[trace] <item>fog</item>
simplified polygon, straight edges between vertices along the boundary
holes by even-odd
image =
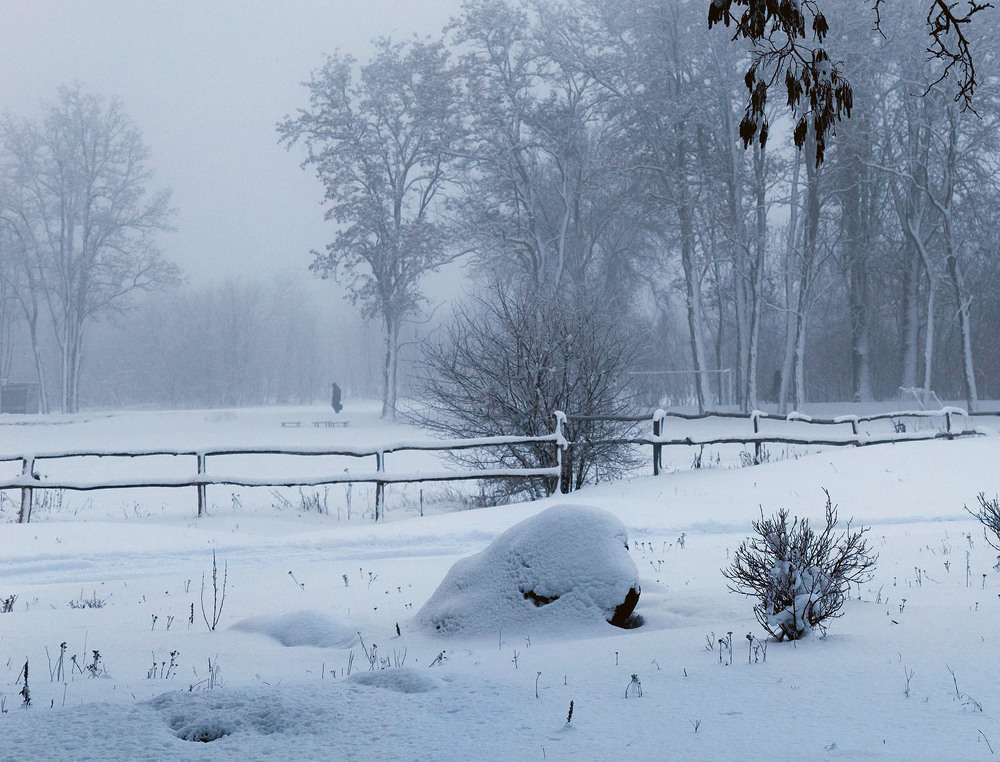
[[[112,406],[218,406],[317,402],[339,381],[350,399],[381,397],[385,416],[415,401],[444,417],[459,410],[476,422],[512,401],[515,375],[535,405],[532,422],[496,421],[498,432],[533,430],[556,409],[579,411],[587,373],[608,381],[607,404],[624,409],[665,406],[803,409],[811,402],[964,399],[969,408],[997,394],[1000,197],[1000,59],[993,8],[920,3],[892,8],[876,30],[874,10],[858,15],[855,0],[824,0],[802,6],[813,22],[769,29],[789,42],[711,27],[704,0],[573,0],[564,4],[517,0],[222,2],[0,2],[0,87],[4,106],[0,200],[0,381],[38,383],[42,410],[67,412]],[[960,13],[970,36],[953,40],[955,25],[928,24],[927,5],[934,14]],[[711,6],[716,17],[746,5]],[[592,357],[622,361],[589,369]]]
[[[190,282],[206,282],[218,277],[263,273],[290,266],[308,267],[310,249],[323,247],[331,235],[318,206],[323,189],[276,140],[275,122],[305,103],[305,92],[300,84],[327,54],[342,50],[364,58],[372,38],[385,35],[400,39],[437,33],[459,6],[459,0],[372,0],[361,3],[350,0],[229,1],[74,0],[1,0],[0,5],[0,92],[4,111],[30,114],[41,100],[53,101],[58,86],[79,82],[85,90],[118,98],[142,131],[160,184],[172,188],[177,230],[161,239],[167,255],[181,266]]]
[[[58,87],[79,83],[85,91],[120,100],[150,149],[156,187],[169,187],[176,212],[172,230],[158,237],[165,256],[183,269],[182,293],[191,300],[213,288],[246,288],[299,274],[297,287],[317,314],[310,319],[327,337],[316,345],[315,389],[294,394],[306,402],[336,376],[350,389],[369,396],[378,394],[378,353],[354,353],[348,337],[367,336],[362,345],[378,342],[378,326],[367,325],[344,299],[344,290],[332,281],[320,281],[307,274],[312,249],[322,249],[332,236],[331,225],[322,219],[322,185],[298,166],[301,156],[278,145],[274,124],[306,102],[301,84],[329,53],[344,52],[364,59],[375,36],[404,39],[437,33],[459,6],[459,0],[373,0],[361,4],[350,0],[242,0],[238,2],[99,0],[93,2],[1,0],[0,5],[0,91],[4,113],[35,116],[41,101],[53,102]],[[122,367],[149,355],[133,325],[146,325],[164,300],[140,298],[140,317],[111,317],[95,328],[84,361],[84,397],[100,404],[133,404],[141,400],[118,387],[123,374],[144,378],[149,367]],[[3,347],[6,374],[14,381],[35,381],[25,346],[16,334]],[[228,392],[199,402],[218,404],[235,398]],[[125,335],[141,346],[122,346]],[[198,403],[182,394],[175,402]]]

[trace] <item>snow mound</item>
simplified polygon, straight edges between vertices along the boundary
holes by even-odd
[[[399,668],[368,672],[356,673],[348,678],[348,682],[384,689],[406,694],[426,693],[437,689],[444,685],[444,681],[438,677],[408,668]]]
[[[242,620],[232,625],[231,629],[251,633],[266,635],[286,647],[309,646],[324,648],[348,648],[352,646],[357,634],[344,625],[316,612],[310,611],[302,611],[282,615],[253,617]]]
[[[629,555],[626,527],[614,516],[606,511],[582,505],[557,505],[510,528],[482,552],[456,562],[433,595],[417,614],[416,623],[444,634],[484,635],[512,625],[529,625],[538,630],[573,630],[590,624],[610,622],[623,627],[636,622],[630,616],[639,596],[636,566]]]

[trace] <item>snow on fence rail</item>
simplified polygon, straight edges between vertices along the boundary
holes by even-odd
[[[375,521],[380,518],[384,489],[387,484],[503,478],[550,478],[558,481],[562,472],[562,451],[568,446],[562,431],[565,417],[557,412],[554,432],[540,436],[505,436],[427,441],[401,440],[371,448],[340,447],[336,449],[316,447],[293,447],[208,448],[178,450],[156,449],[123,450],[115,449],[95,449],[72,451],[46,451],[0,456],[0,462],[20,461],[22,465],[20,476],[0,480],[0,489],[21,489],[21,500],[18,521],[25,524],[30,520],[33,490],[38,489],[60,489],[78,491],[132,488],[172,488],[193,487],[197,489],[198,516],[203,516],[206,505],[206,488],[210,485],[254,487],[298,487],[350,483],[375,483]],[[385,470],[386,454],[405,451],[453,451],[478,448],[550,443],[554,449],[556,466],[541,468],[503,468],[469,471],[429,471],[390,473]],[[178,476],[166,476],[85,481],[61,478],[41,478],[35,467],[41,461],[90,457],[144,458],[157,456],[194,457],[197,473]],[[340,456],[375,459],[375,471],[348,472],[311,477],[291,478],[207,473],[208,458],[240,455]]]
[[[652,422],[652,435],[627,438],[592,441],[587,445],[633,444],[653,446],[653,474],[658,475],[662,467],[662,448],[666,446],[705,446],[731,444],[754,445],[754,463],[761,462],[763,444],[795,444],[807,446],[864,446],[936,439],[948,439],[977,433],[970,427],[970,416],[964,409],[956,407],[944,407],[938,410],[914,410],[875,414],[866,416],[847,415],[830,418],[817,418],[794,411],[786,415],[776,415],[757,410],[747,413],[710,412],[697,414],[688,414],[657,409],[651,415],[631,416],[594,416],[572,415],[566,416],[567,423],[593,421],[632,423]],[[742,436],[719,436],[671,438],[661,435],[667,418],[687,420],[724,419],[748,420],[753,425],[753,434]],[[828,438],[805,437],[785,434],[764,434],[760,432],[760,422],[764,419],[826,426],[839,425],[851,426],[851,436]],[[945,432],[907,432],[903,421],[908,418],[944,418]],[[873,436],[859,433],[859,424],[887,419],[892,422],[894,431],[891,436]],[[569,441],[567,455],[561,460],[564,468],[572,468],[574,441]],[[560,483],[564,491],[572,483],[565,473]],[[955,417],[961,417],[964,422],[961,431],[955,428]]]
[[[653,473],[660,474],[663,446],[755,445],[754,462],[761,462],[761,446],[768,443],[813,446],[861,446],[950,438],[977,433],[969,428],[969,415],[961,408],[947,407],[934,411],[904,411],[866,416],[847,415],[828,419],[814,418],[797,412],[778,417],[758,410],[749,414],[729,413],[684,414],[657,410],[650,416],[568,416],[556,411],[554,432],[540,436],[506,436],[428,441],[402,440],[370,448],[341,447],[337,449],[313,447],[196,448],[180,450],[154,449],[125,450],[107,449],[0,454],[0,462],[21,461],[22,467],[20,476],[0,480],[0,490],[19,489],[22,497],[17,521],[24,523],[30,520],[34,489],[60,489],[80,491],[132,488],[197,488],[198,516],[205,514],[207,486],[280,487],[306,487],[352,483],[375,483],[375,521],[380,518],[386,484],[507,478],[554,478],[558,492],[572,489],[571,473],[575,443],[566,438],[565,425],[578,421],[652,422],[652,435],[585,442],[589,445],[614,444],[648,445],[653,447]],[[546,443],[553,447],[556,466],[536,468],[504,468],[467,471],[429,471],[390,473],[385,470],[385,455],[405,451],[443,452],[477,448]],[[35,468],[40,461],[92,457],[142,458],[159,456],[194,457],[197,471],[189,475],[83,481],[63,478],[41,478]],[[265,455],[375,457],[375,471],[328,474],[314,477],[287,478],[238,474],[207,474],[208,458],[241,455]],[[661,434],[666,418],[689,420],[720,418],[749,420],[753,426],[753,435],[670,438]],[[818,438],[760,432],[760,421],[764,419],[820,425],[850,425],[851,435],[840,438]],[[907,418],[945,418],[944,432],[907,432],[901,422]],[[859,433],[859,424],[880,420],[891,420],[895,431],[889,436],[873,436]],[[954,420],[959,415],[965,422],[961,430],[955,430]]]

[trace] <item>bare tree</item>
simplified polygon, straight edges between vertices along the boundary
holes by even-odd
[[[48,394],[39,319],[44,301],[42,263],[40,244],[34,236],[44,228],[36,218],[35,209],[24,189],[13,180],[13,167],[7,165],[3,181],[2,202],[0,202],[0,274],[6,294],[17,307],[27,329],[39,388],[39,411],[45,413],[49,412]]]
[[[0,128],[10,172],[9,179],[20,189],[7,216],[13,222],[24,259],[29,295],[24,304],[42,295],[56,335],[61,365],[60,410],[74,413],[79,407],[79,383],[85,325],[104,311],[125,309],[131,292],[170,286],[178,281],[179,269],[164,259],[154,240],[157,233],[167,228],[171,213],[168,191],[146,192],[153,175],[148,165],[149,153],[140,133],[119,102],[84,93],[79,85],[59,90],[57,103],[43,105],[42,121],[7,117]]]
[[[337,235],[323,252],[315,251],[311,269],[322,277],[342,278],[352,301],[361,305],[366,318],[382,318],[385,338],[382,402],[382,417],[396,416],[398,355],[401,326],[418,312],[423,297],[418,286],[423,276],[455,258],[447,227],[434,212],[447,178],[446,173],[458,127],[453,86],[444,47],[438,43],[394,44],[384,39],[377,42],[374,57],[358,71],[353,58],[334,55],[305,83],[310,92],[310,106],[279,122],[280,141],[288,147],[302,143],[308,152],[302,168],[312,167],[325,188],[326,218],[339,224]]]
[[[627,371],[638,349],[637,340],[626,319],[598,294],[568,290],[555,294],[531,287],[518,289],[495,284],[470,306],[461,306],[441,338],[426,345],[422,369],[422,399],[426,406],[413,413],[424,425],[451,436],[542,435],[552,431],[555,410],[577,415],[610,416],[632,413]],[[597,441],[622,436],[622,425],[596,421],[575,422],[568,434],[575,443],[571,489],[594,477],[597,469],[607,477],[631,465],[629,450],[621,445],[600,445]],[[462,461],[476,466],[554,467],[556,458],[550,443],[531,446],[509,446],[465,456]],[[554,479],[532,484],[513,479],[495,490],[493,497],[506,498],[526,490],[536,498],[554,489]]]

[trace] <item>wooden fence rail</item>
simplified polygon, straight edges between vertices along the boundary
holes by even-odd
[[[193,488],[197,489],[198,517],[206,511],[206,488],[210,485],[257,487],[300,487],[352,483],[375,483],[375,521],[381,517],[385,485],[389,484],[510,478],[546,478],[555,480],[557,491],[562,471],[562,453],[568,444],[563,435],[564,415],[556,412],[554,432],[540,436],[508,436],[426,441],[399,441],[369,448],[275,447],[225,448],[172,450],[162,449],[129,450],[105,449],[36,452],[13,455],[0,455],[0,462],[21,461],[20,476],[0,480],[0,489],[20,489],[21,499],[18,522],[30,522],[33,491],[37,489],[58,489],[78,491],[136,488]],[[409,451],[446,452],[478,448],[539,444],[553,446],[555,466],[540,468],[503,468],[468,471],[421,471],[391,474],[385,470],[387,454]],[[314,477],[291,478],[208,473],[208,458],[243,455],[338,456],[375,459],[375,471],[328,474]],[[37,469],[39,462],[86,457],[145,458],[158,456],[195,458],[196,473],[179,476],[93,480],[77,480],[58,477],[42,479]]]
[[[662,448],[667,446],[754,445],[754,463],[761,462],[763,444],[785,444],[809,446],[864,446],[936,439],[948,439],[976,433],[969,427],[970,416],[963,408],[945,407],[939,410],[914,410],[875,414],[866,416],[847,415],[830,418],[817,418],[796,412],[778,416],[760,410],[747,413],[712,412],[696,414],[669,412],[659,409],[650,414],[634,416],[594,416],[566,415],[566,423],[589,422],[651,423],[652,435],[598,440],[586,442],[587,446],[608,445],[628,445],[651,446],[653,473],[657,476],[662,468]],[[667,418],[686,420],[731,419],[747,420],[753,427],[753,435],[668,438],[662,435]],[[783,422],[828,426],[837,425],[850,426],[851,434],[843,438],[819,438],[780,434],[761,434],[760,421],[766,419]],[[909,419],[943,418],[945,423],[945,432],[906,432],[904,420]],[[870,436],[859,433],[859,424],[887,419],[893,423],[894,433],[890,436]],[[568,444],[569,452],[562,462],[566,466],[573,462],[573,449],[578,443],[571,440]],[[560,483],[564,491],[571,487],[573,481],[564,473]],[[960,431],[955,428],[955,418],[963,418],[964,424]]]
[[[749,414],[723,413],[685,414],[658,410],[646,416],[567,416],[557,410],[553,432],[542,436],[508,436],[426,441],[399,441],[368,448],[276,447],[130,450],[104,449],[34,452],[0,456],[0,462],[21,462],[20,476],[0,480],[0,490],[20,489],[21,499],[18,522],[30,522],[34,489],[60,489],[78,491],[135,488],[196,488],[198,517],[204,514],[207,506],[206,489],[211,485],[254,487],[311,487],[335,484],[371,483],[375,485],[375,521],[380,519],[387,484],[517,478],[554,480],[558,492],[572,489],[572,476],[565,471],[573,464],[572,449],[576,446],[621,444],[653,447],[653,474],[661,473],[663,446],[754,445],[754,462],[761,462],[762,446],[769,443],[811,446],[862,446],[942,439],[970,434],[968,413],[960,408],[950,407],[935,411],[904,411],[866,416],[847,416],[825,419],[794,413],[781,417],[758,411]],[[552,446],[555,466],[536,468],[504,468],[464,471],[423,471],[395,473],[386,472],[386,454],[408,451],[445,452],[479,448],[540,444]],[[39,462],[86,457],[131,459],[155,457],[195,458],[195,474],[163,477],[108,479],[90,481],[62,478],[42,478],[38,472]],[[301,456],[305,457],[334,456],[375,459],[374,470],[295,478],[254,476],[238,473],[208,473],[209,459],[227,456],[257,456],[262,455]],[[743,436],[669,437],[662,435],[667,418],[694,420],[717,418],[748,420],[754,432]],[[651,422],[652,435],[583,442],[568,441],[564,429],[568,423],[587,421]],[[820,438],[759,432],[761,419],[829,426],[851,426],[851,434],[842,438]],[[901,422],[908,418],[944,418],[945,431],[922,432],[906,431]],[[859,432],[860,423],[889,419],[895,426],[891,436],[870,436]],[[966,423],[960,431],[955,429],[956,416]]]

